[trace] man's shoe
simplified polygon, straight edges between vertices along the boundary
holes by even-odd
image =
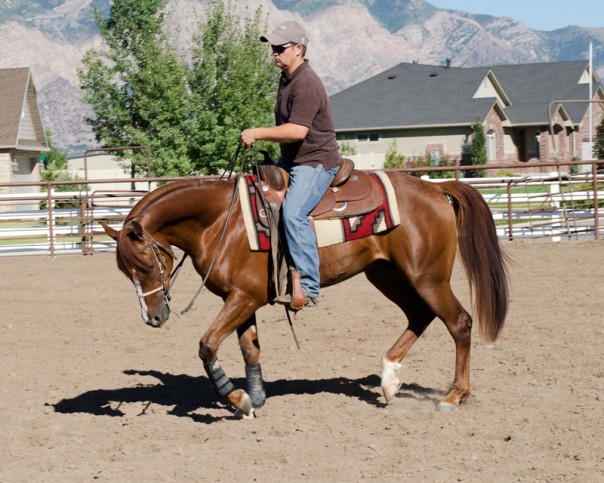
[[[319,296],[309,296],[305,295],[304,298],[304,307],[314,307],[318,306],[319,302]]]
[[[319,302],[319,296],[311,296],[305,295],[303,305],[302,307],[295,308],[291,307],[292,299],[291,294],[287,293],[279,296],[274,299],[273,302],[276,303],[288,306],[294,310],[300,310],[305,307],[314,307],[318,306]]]

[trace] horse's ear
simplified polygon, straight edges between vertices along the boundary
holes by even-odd
[[[134,220],[131,220],[124,224],[122,229],[123,235],[129,237],[132,241],[138,240],[142,240],[144,237],[144,230],[140,223]]]
[[[119,235],[119,231],[114,229],[108,225],[108,224],[103,221],[99,221],[100,224],[103,228],[106,234],[116,241]]]
[[[132,232],[138,239],[142,239],[144,236],[144,230],[140,223],[133,219],[130,223],[131,229],[132,227]]]

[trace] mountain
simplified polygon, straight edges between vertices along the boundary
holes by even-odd
[[[271,26],[283,20],[295,20],[306,26],[311,38],[308,55],[313,66],[323,79],[331,95],[399,63],[415,61],[428,64],[444,64],[448,58],[453,66],[470,67],[474,66],[587,59],[590,40],[594,48],[594,67],[600,78],[604,80],[604,28],[569,27],[548,32],[533,30],[513,18],[471,14],[464,12],[437,8],[423,0],[249,0],[235,3],[242,15],[246,8],[251,12],[259,6],[269,15]],[[105,15],[111,7],[111,0],[52,0],[40,1],[0,0],[0,67],[31,67],[38,92],[41,111],[46,127],[52,131],[54,144],[73,153],[96,145],[92,133],[82,119],[91,113],[89,107],[82,104],[77,73],[81,58],[88,49],[102,47],[102,40],[94,23],[93,4]],[[167,24],[171,34],[185,50],[198,19],[203,18],[204,0],[169,0]]]

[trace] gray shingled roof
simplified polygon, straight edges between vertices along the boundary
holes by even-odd
[[[579,85],[578,81],[587,66],[587,61],[511,65],[487,67],[462,68],[403,63],[334,95],[330,98],[338,131],[353,130],[405,128],[427,126],[472,125],[478,116],[484,118],[496,102],[495,98],[472,99],[487,73],[492,72],[511,103],[503,110],[513,124],[548,124],[547,106],[551,100],[588,98],[588,85]],[[564,106],[574,123],[579,123],[583,118],[589,105],[569,104]]]
[[[1,105],[0,126],[0,147],[16,147],[22,111],[26,97],[30,72],[30,68],[7,68],[5,69],[0,69],[0,101]]]
[[[577,61],[493,66],[492,70],[510,98],[512,105],[505,110],[513,124],[549,124],[547,108],[550,102],[556,100],[570,100],[589,99],[589,85],[577,83],[588,66],[587,60]],[[580,123],[586,114],[589,104],[572,104],[568,103],[563,106],[574,124]],[[594,92],[598,85],[593,85]]]

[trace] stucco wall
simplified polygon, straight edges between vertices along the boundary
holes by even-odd
[[[338,142],[341,144],[345,143],[355,149],[357,154],[354,158],[357,166],[363,169],[371,169],[382,168],[386,153],[394,142],[396,142],[396,151],[407,159],[423,157],[433,151],[438,152],[441,156],[445,156],[451,160],[457,160],[461,159],[463,144],[468,141],[470,132],[469,127],[460,127],[458,128],[447,128],[404,130],[384,132],[376,132],[379,136],[378,141],[357,141],[356,135],[340,136]]]
[[[0,152],[0,183],[5,182],[3,183],[13,182],[12,159],[10,153]],[[6,192],[5,190],[1,192]]]

